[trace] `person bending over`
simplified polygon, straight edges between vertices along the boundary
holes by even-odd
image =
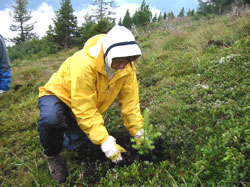
[[[101,34],[91,37],[85,44],[83,49],[77,52],[63,63],[57,72],[53,74],[49,81],[44,86],[39,88],[39,98],[38,105],[40,109],[40,117],[38,121],[38,130],[43,148],[43,152],[48,161],[48,166],[51,177],[55,179],[59,182],[64,182],[67,177],[67,172],[65,166],[60,162],[59,155],[63,148],[67,148],[72,151],[86,142],[86,138],[94,144],[99,145],[105,156],[115,163],[122,161],[122,153],[127,151],[117,144],[115,138],[110,135],[104,125],[104,120],[102,115],[117,98],[120,107],[121,107],[122,118],[125,126],[131,135],[138,139],[143,137],[143,118],[140,111],[137,80],[135,70],[135,63],[142,53],[132,33],[126,28],[122,26],[115,26],[106,34]]]

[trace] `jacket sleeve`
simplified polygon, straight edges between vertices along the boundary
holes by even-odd
[[[136,74],[133,70],[128,76],[129,76],[126,80],[118,96],[118,103],[120,104],[121,108],[122,116],[124,123],[125,126],[128,130],[131,136],[135,136],[136,133],[142,128],[143,128],[143,118],[140,111],[139,97],[138,92],[138,85],[137,81]]]
[[[71,107],[79,126],[85,133],[94,144],[100,145],[106,140],[108,136],[108,132],[104,126],[104,121],[102,116],[98,110],[97,105],[97,100],[96,79],[95,72],[90,68],[92,67],[85,65],[81,65],[84,63],[72,63],[70,73],[71,71],[71,101],[72,99]]]
[[[4,50],[1,38],[0,39],[0,68],[1,66],[3,55],[3,48]]]
[[[0,90],[8,91],[10,88],[11,78],[12,74],[11,73],[10,62],[7,51],[4,41],[1,35],[0,36]]]

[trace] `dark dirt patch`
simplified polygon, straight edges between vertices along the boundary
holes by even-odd
[[[213,45],[214,46],[219,47],[217,48],[228,47],[232,46],[233,41],[231,42],[225,42],[221,40],[209,40],[207,43],[207,45],[208,47]]]
[[[77,152],[77,156],[72,158],[72,160],[78,163],[84,162],[85,166],[87,166],[88,169],[83,173],[84,176],[88,176],[88,184],[92,186],[97,186],[101,178],[105,176],[107,170],[116,166],[118,166],[107,159],[102,151],[101,152],[100,146],[95,145],[91,143],[89,143],[80,147],[80,148]],[[127,153],[122,154],[123,158],[122,162],[117,165],[120,167],[125,167],[131,165],[133,162],[138,161],[144,161],[157,162],[168,159],[166,153],[165,155],[163,150],[164,146],[164,141],[161,139],[157,139],[155,142],[155,149],[150,152],[149,154],[145,155],[140,155],[136,150],[132,148],[131,137],[127,134],[114,134],[113,132],[112,136],[116,137],[117,141],[117,143],[123,147],[127,150]],[[98,170],[98,169],[97,165],[101,165],[104,161],[106,164],[104,168],[102,168],[102,171]],[[74,182],[72,182],[73,186]]]
[[[21,88],[23,85],[18,85],[20,84],[14,86],[14,91],[18,91],[20,87]]]
[[[140,155],[137,150],[136,150],[132,148],[131,137],[127,135],[125,135],[121,136],[121,133],[118,137],[118,135],[114,135],[114,137],[117,137],[117,143],[123,147],[127,150],[127,153],[122,153],[122,154],[124,161],[120,164],[121,166],[125,165],[129,165],[133,163],[135,160],[142,161],[146,160],[152,162],[158,162],[167,159],[167,155],[165,154],[164,153],[164,141],[161,139],[157,139],[155,142],[155,149],[153,150],[149,153],[145,155]],[[107,160],[107,159],[102,151],[101,152],[100,146],[94,145],[90,143],[83,146],[78,150],[78,155],[79,156],[74,159],[91,162],[95,162],[96,160],[103,161]]]

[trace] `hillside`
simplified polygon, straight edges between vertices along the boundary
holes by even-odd
[[[233,17],[229,15],[196,21],[189,18],[158,24],[139,30],[138,42],[143,51],[143,56],[137,64],[137,73],[140,90],[140,98],[141,110],[148,108],[150,112],[150,123],[162,134],[155,144],[156,148],[147,155],[141,156],[131,147],[130,138],[121,120],[119,107],[114,104],[104,115],[106,126],[111,134],[117,139],[120,144],[130,151],[131,155],[127,157],[127,164],[120,166],[111,164],[101,152],[99,147],[87,145],[78,152],[63,151],[64,156],[67,160],[67,167],[70,174],[67,181],[61,186],[184,186],[250,186],[250,57],[250,12],[248,11],[239,16]],[[78,50],[76,48],[40,59],[22,60],[12,61],[12,69],[13,75],[10,91],[0,96],[0,186],[56,186],[56,182],[50,178],[37,131],[37,120],[39,116],[39,111],[37,106],[38,94],[38,87],[44,85],[48,80],[53,72],[57,70],[64,60]]]

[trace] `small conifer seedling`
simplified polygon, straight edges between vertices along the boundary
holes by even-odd
[[[146,108],[144,111],[143,115],[144,119],[143,127],[144,131],[142,137],[143,137],[139,144],[135,142],[139,141],[135,138],[132,138],[131,141],[136,144],[133,144],[132,147],[137,150],[138,150],[139,154],[143,155],[148,153],[155,148],[154,144],[154,140],[162,134],[156,130],[153,125],[149,123],[149,109]]]

